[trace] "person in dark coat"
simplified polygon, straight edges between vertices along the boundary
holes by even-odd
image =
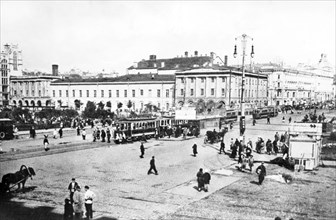
[[[80,136],[80,126],[78,125],[76,129],[77,129],[77,136]]]
[[[154,156],[152,156],[152,159],[150,161],[150,169],[148,171],[148,176],[152,171],[153,169],[154,171],[156,176],[157,174],[158,176],[158,173],[156,169]]]
[[[273,148],[276,155],[279,151],[278,145],[278,141],[276,140],[274,140],[273,143]]]
[[[264,165],[264,162],[262,162],[260,166],[257,167],[256,172],[259,176],[259,185],[261,185],[266,175],[266,169]]]
[[[48,151],[49,149],[48,144],[49,146],[48,135],[44,135],[43,146],[44,144],[45,151]]]
[[[62,138],[63,134],[63,128],[61,127],[60,126],[59,133],[60,138]]]
[[[72,181],[70,183],[68,187],[68,189],[70,193],[70,200],[72,204],[73,202],[73,197],[75,190],[76,192],[77,187],[79,187],[78,183],[75,181],[75,178],[72,178]]]
[[[140,158],[143,158],[145,151],[145,149],[143,143],[141,143],[140,147],[140,151],[141,153]]]
[[[109,128],[108,127],[106,131],[107,139],[107,143],[110,143],[111,136],[111,132]]]
[[[208,172],[205,172],[202,177],[203,179],[204,187],[204,191],[207,192],[208,190],[208,185],[210,184],[211,176]]]
[[[36,132],[34,127],[32,126],[30,130],[30,138],[35,138],[36,136]]]
[[[102,128],[101,133],[102,142],[106,142],[105,141],[106,134],[104,128],[103,130]]]
[[[272,143],[270,139],[268,139],[268,141],[266,143],[266,149],[268,154],[270,155],[272,152]]]
[[[254,127],[256,123],[256,121],[253,117],[253,123],[252,121],[253,125]]]
[[[225,145],[223,139],[220,144],[220,147],[219,154],[221,154],[222,150],[224,154],[226,154],[225,151]]]
[[[198,153],[197,150],[197,145],[195,142],[193,146],[192,147],[194,156],[195,158]]]
[[[200,167],[199,172],[198,170],[196,177],[197,175],[198,190],[199,191],[201,191],[202,190],[204,186],[203,175],[203,169],[201,168]]]
[[[267,124],[270,124],[270,118],[268,114],[267,119]]]
[[[100,140],[101,131],[100,131],[98,127],[97,126],[96,135],[97,140]]]
[[[238,163],[242,163],[242,153],[244,149],[244,147],[242,141],[243,140],[241,140],[238,145],[238,152],[239,158],[238,159]]]
[[[231,158],[236,158],[237,153],[237,149],[239,145],[239,142],[237,138],[236,141],[233,145],[232,147],[232,151],[230,157]]]
[[[67,198],[65,199],[64,210],[64,214],[63,219],[66,220],[72,220],[73,218],[73,216],[74,212],[73,207],[69,199]]]

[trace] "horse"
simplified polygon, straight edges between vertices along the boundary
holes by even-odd
[[[5,174],[2,178],[2,190],[6,192],[9,191],[10,191],[10,184],[18,184],[18,189],[20,189],[20,184],[22,184],[22,187],[23,189],[26,181],[30,176],[31,180],[33,175],[34,176],[36,175],[34,170],[33,168],[23,165],[19,168],[21,169],[15,173],[11,173]]]

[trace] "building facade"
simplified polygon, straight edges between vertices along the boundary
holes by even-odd
[[[202,68],[176,72],[176,107],[189,106],[196,106],[203,105],[206,109],[223,108],[227,109],[232,108],[239,108],[241,101],[241,97],[242,73],[240,69],[226,67],[218,68]],[[246,108],[253,108],[268,105],[267,100],[267,75],[263,74],[249,72],[245,72],[244,102]]]
[[[55,107],[55,102],[51,99],[51,95],[50,86],[51,82],[60,79],[56,76],[10,76],[10,105],[14,107],[20,107],[27,108],[33,110],[40,110],[43,108],[51,108]]]
[[[105,105],[105,109],[111,109],[111,111],[115,111],[118,107],[118,103],[123,103],[122,109],[128,109],[127,105],[130,101],[132,105],[131,109],[136,112],[144,110],[147,104],[150,104],[157,107],[162,111],[168,111],[173,107],[175,75],[138,74],[136,75],[126,75],[119,77],[112,78],[78,79],[64,79],[52,82],[50,86],[51,98],[55,103],[57,108],[71,108],[83,111],[85,108],[88,101],[91,101],[97,104],[101,102]],[[80,106],[75,104],[80,102]],[[107,106],[109,102],[112,106]]]
[[[0,70],[1,74],[0,91],[0,107],[5,107],[9,105],[9,92],[10,94],[9,87],[9,77],[12,76],[18,76],[22,75],[22,52],[17,45],[11,44],[13,45],[6,44],[1,52],[0,57],[1,68]]]

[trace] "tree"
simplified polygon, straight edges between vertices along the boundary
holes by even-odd
[[[147,103],[146,105],[145,103],[145,111],[148,112],[152,112],[153,108],[153,105],[151,103]]]
[[[88,101],[85,108],[83,112],[83,117],[88,118],[95,118],[96,114],[96,106],[94,102],[90,101]]]
[[[82,103],[81,104],[80,100],[77,99],[74,101],[76,109],[79,109]]]
[[[105,105],[105,103],[104,105],[102,101],[101,100],[98,104],[98,109],[103,110]]]
[[[111,109],[111,105],[112,107],[111,102],[112,101],[107,101],[106,105],[109,109],[110,111]]]
[[[133,105],[132,101],[130,99],[127,104],[127,107],[130,111],[130,109]]]

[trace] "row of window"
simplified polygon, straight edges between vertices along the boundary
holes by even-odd
[[[253,97],[254,92],[256,92],[256,89],[255,91],[253,90],[245,90],[245,96],[249,95],[247,96],[249,97]],[[226,97],[226,93],[224,88],[222,88],[221,91],[221,95],[222,97]],[[213,88],[211,88],[210,92],[211,94],[209,95],[214,96],[215,94],[215,89]],[[194,93],[194,89],[190,89],[190,96],[194,96],[195,95]],[[180,91],[180,95],[182,96],[186,95],[183,93],[185,92],[184,89],[181,89]],[[201,89],[200,92],[200,96],[204,96],[204,89]],[[238,90],[238,91],[240,95],[240,90]],[[263,91],[260,92],[263,94]],[[237,92],[237,88],[235,91]],[[238,96],[240,96],[239,94]]]
[[[34,96],[35,96],[35,90],[31,90],[31,94],[29,94],[29,90],[26,90],[26,94],[23,94],[23,90],[20,90],[20,93],[17,92],[19,91],[12,89],[12,94],[15,96],[19,95],[24,96],[24,95],[29,96],[29,95]],[[42,92],[40,89],[38,92],[38,96],[40,97],[42,96]]]
[[[83,97],[83,91],[81,90],[72,90],[72,97],[77,97],[76,95],[78,94],[79,97]],[[105,90],[101,90],[100,93],[100,98],[104,98],[105,96]],[[169,99],[170,93],[169,89],[166,89],[166,92],[165,97]],[[161,97],[161,90],[157,88],[157,92],[156,97]],[[112,90],[108,90],[108,93],[106,97],[111,98],[112,96]],[[120,97],[120,92],[121,91],[117,90],[115,92],[115,97]],[[93,97],[96,98],[97,96],[97,90],[93,90]],[[124,94],[123,95],[124,97],[128,97],[128,90],[124,90]],[[140,92],[140,96],[144,96],[144,90],[142,89],[140,89],[139,94]],[[65,90],[65,97],[69,97],[69,90]],[[86,90],[86,97],[90,97],[90,90]],[[136,97],[136,90],[132,90],[132,97]],[[151,97],[152,95],[152,91],[150,88],[148,91],[148,96]],[[56,90],[53,90],[53,97],[56,97]],[[62,90],[59,90],[59,97],[62,97]]]
[[[245,79],[246,83],[246,84],[255,85],[253,84],[257,85],[259,81],[259,85],[265,85],[266,83],[266,81],[255,79],[248,78],[246,81]],[[237,85],[238,81],[241,82],[241,78],[234,77],[235,82]],[[210,77],[211,83],[215,83],[215,81],[216,77]],[[201,83],[204,83],[206,78],[207,77],[201,77],[200,80],[201,78]],[[226,77],[220,77],[223,84],[225,81]],[[196,78],[190,78],[190,82],[193,83],[194,83]],[[181,78],[181,83],[185,83],[185,78]]]

